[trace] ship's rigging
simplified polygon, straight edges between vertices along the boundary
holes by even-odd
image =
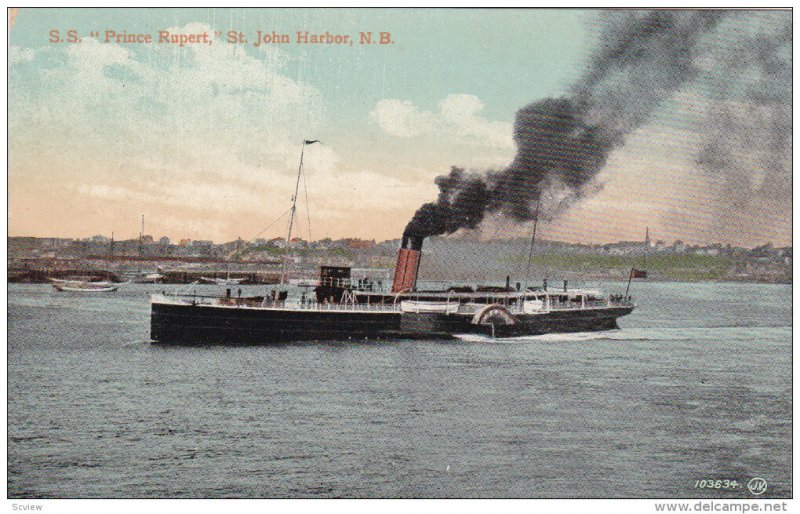
[[[291,237],[297,205],[297,199],[301,177],[303,177],[303,181],[305,194],[308,223],[309,239],[311,238],[311,229],[307,190],[305,178],[303,161],[305,146],[317,143],[323,144],[318,140],[304,140],[302,145],[300,158],[294,193],[292,197],[292,205],[289,212],[289,217],[287,233],[281,269],[280,280],[280,285],[285,285],[286,266],[291,243]]]

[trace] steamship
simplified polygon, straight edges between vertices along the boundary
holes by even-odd
[[[287,291],[275,291],[263,297],[243,297],[230,294],[230,289],[221,297],[151,295],[151,340],[162,343],[203,344],[265,344],[281,342],[314,340],[451,338],[463,334],[477,334],[496,337],[508,337],[565,332],[599,331],[617,328],[617,319],[632,312],[634,306],[630,297],[623,295],[604,296],[597,290],[563,288],[534,287],[512,288],[508,278],[505,287],[455,287],[439,290],[417,289],[417,276],[421,260],[423,238],[410,234],[404,234],[397,258],[393,282],[389,291],[379,291],[371,281],[351,279],[350,267],[321,267],[319,280],[310,299],[290,300]]]
[[[303,294],[299,301],[289,299],[287,290],[276,289],[266,296],[250,297],[233,296],[228,288],[224,297],[206,297],[195,295],[151,295],[151,340],[161,343],[192,344],[224,343],[229,344],[264,344],[288,341],[363,339],[451,338],[461,334],[479,334],[501,337],[604,330],[617,328],[617,318],[628,314],[635,308],[628,294],[605,296],[595,290],[570,289],[554,290],[542,287],[511,288],[509,278],[505,287],[453,287],[442,290],[421,290],[417,288],[417,276],[421,260],[424,237],[407,228],[402,238],[391,289],[383,292],[368,280],[351,280],[351,268],[321,266],[319,281],[309,302]],[[303,140],[285,247],[289,251],[305,148],[321,141]],[[285,254],[279,282],[284,283],[286,260]],[[530,250],[535,239],[535,226]]]

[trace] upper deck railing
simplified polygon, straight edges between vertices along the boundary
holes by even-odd
[[[170,296],[160,295],[156,302],[223,306],[238,308],[264,308],[315,311],[380,312],[402,312],[402,301],[409,300],[422,304],[426,303],[444,305],[443,312],[453,312],[448,308],[454,304],[458,304],[457,314],[474,314],[491,304],[501,305],[513,314],[530,314],[554,311],[566,311],[633,306],[632,298],[619,295],[611,295],[606,298],[600,298],[560,301],[559,296],[539,295],[538,299],[529,294],[524,297],[520,294],[500,296],[496,295],[491,298],[485,298],[478,302],[471,302],[471,298],[448,296],[440,299],[427,301],[414,298],[414,295],[396,295],[393,303],[357,303],[353,301],[331,302],[274,300],[269,297],[249,298],[183,294],[177,294]],[[525,304],[534,302],[537,308],[527,310]]]

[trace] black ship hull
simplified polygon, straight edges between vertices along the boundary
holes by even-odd
[[[332,309],[248,308],[182,303],[151,303],[151,340],[166,344],[271,344],[294,341],[373,339],[434,339],[451,338],[458,334],[480,334],[502,337],[605,330],[617,328],[617,318],[632,312],[632,306],[556,311],[533,314],[521,314],[514,317],[513,323],[485,323],[475,324],[472,316],[440,313],[410,313],[388,310],[365,311]]]

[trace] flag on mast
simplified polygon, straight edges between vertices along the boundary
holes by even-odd
[[[304,140],[304,145],[308,145],[319,142],[320,143],[322,142],[319,140]]]

